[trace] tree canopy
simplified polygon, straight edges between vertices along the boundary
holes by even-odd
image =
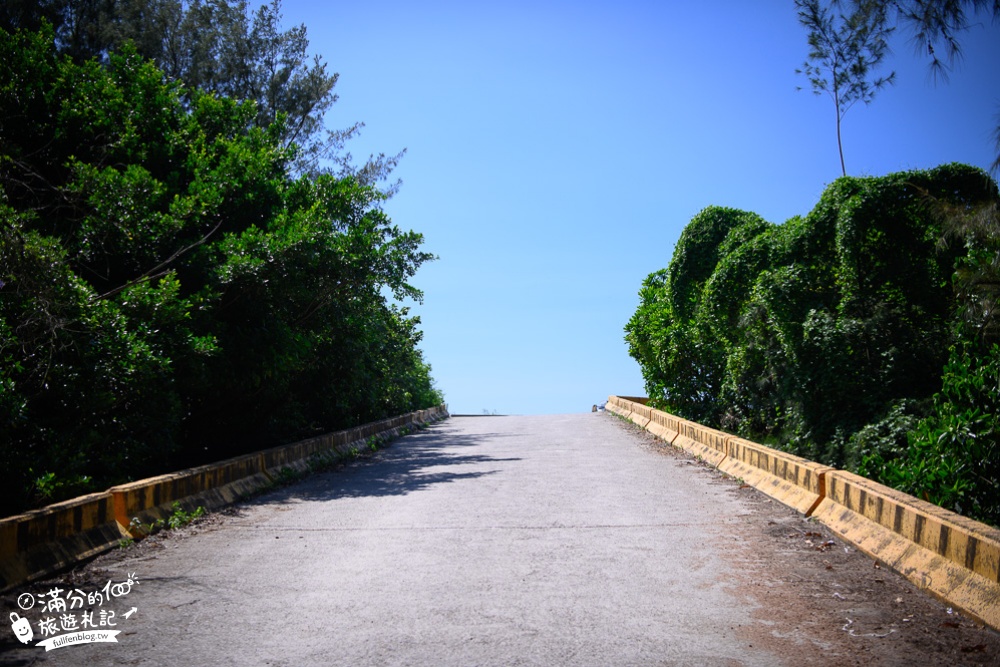
[[[353,174],[305,173],[296,167],[305,149],[293,139],[295,116],[205,87],[190,86],[164,73],[131,42],[89,60],[70,56],[51,25],[38,30],[0,31],[0,462],[8,482],[0,493],[0,512],[7,513],[82,491],[248,451],[262,446],[427,407],[441,402],[419,350],[419,321],[388,298],[422,298],[409,281],[431,255],[421,250],[422,235],[396,227],[379,206],[386,195]]]
[[[107,65],[109,57],[129,43],[139,56],[152,60],[170,80],[183,82],[182,96],[187,102],[188,90],[198,90],[241,101],[253,101],[257,105],[253,124],[266,128],[283,116],[280,133],[281,143],[298,146],[293,163],[296,170],[307,173],[333,171],[340,175],[353,175],[365,185],[378,184],[387,178],[403,154],[370,156],[364,164],[357,166],[345,145],[364,125],[359,122],[331,132],[324,124],[324,117],[338,99],[334,91],[338,78],[318,56],[309,57],[306,26],[282,29],[281,0],[272,0],[251,13],[247,0],[43,0],[36,2],[12,0],[0,9],[0,27],[10,32],[17,29],[36,31],[46,24],[53,27],[56,50],[80,63],[93,58]],[[385,186],[390,193],[398,184]]]
[[[801,73],[807,76],[816,94],[827,92],[833,98],[837,115],[838,148],[841,147],[841,120],[851,104],[859,100],[869,103],[878,89],[892,82],[894,73],[886,77],[874,77],[874,70],[887,55],[887,37],[900,25],[910,32],[918,53],[929,58],[930,69],[935,78],[946,80],[950,69],[963,57],[962,34],[978,23],[974,20],[981,14],[991,14],[994,23],[1000,20],[1000,0],[831,0],[827,3],[817,0],[796,0],[800,23],[807,28],[810,53]],[[994,173],[1000,172],[1000,123],[992,132],[998,154],[991,167]],[[846,176],[842,148],[840,148],[842,172]]]
[[[977,517],[1000,522],[1000,452],[995,396],[1000,395],[996,327],[989,299],[995,292],[998,234],[972,222],[956,224],[955,208],[971,215],[998,203],[997,187],[981,169],[949,164],[937,169],[863,178],[841,178],[829,186],[812,212],[776,225],[744,211],[710,206],[694,217],[682,233],[668,267],[647,277],[640,292],[640,305],[625,329],[631,355],[639,362],[652,403],[684,417],[778,445],[817,461],[856,470]]]

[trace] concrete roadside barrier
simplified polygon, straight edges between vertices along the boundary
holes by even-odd
[[[631,411],[630,420],[641,428],[645,428],[651,420],[652,414],[652,409],[645,405],[633,403],[629,406]]]
[[[996,629],[1000,629],[1000,531],[857,475],[842,471],[833,471],[826,474],[826,494],[812,515],[859,549],[903,575],[912,583]]]
[[[626,419],[630,419],[632,412],[629,406],[631,405],[630,401],[616,396],[610,396],[605,409]]]
[[[323,452],[340,453],[350,441],[349,437],[353,430],[333,433],[287,445],[261,451],[263,469],[271,478],[280,475],[283,469],[289,469],[300,474],[308,471],[310,458],[322,454]]]
[[[644,397],[633,397],[625,396],[623,397],[617,397],[622,401],[631,404],[644,406],[648,404],[648,398]]]
[[[114,515],[122,536],[141,538],[146,532],[141,525],[168,519],[174,510],[174,503],[178,503],[184,511],[192,511],[200,505],[210,510],[219,508],[267,487],[273,480],[266,474],[262,454],[256,453],[112,487],[109,491],[113,499]]]
[[[678,420],[678,427],[679,435],[671,442],[674,446],[682,449],[693,455],[706,461],[715,467],[719,467],[726,458],[728,451],[726,445],[726,434],[686,420]]]
[[[190,512],[200,506],[212,510],[232,503],[269,486],[287,470],[295,474],[307,474],[318,460],[332,460],[346,456],[353,450],[362,451],[371,439],[383,441],[397,437],[404,427],[430,422],[446,413],[440,410],[431,409],[367,424],[347,430],[328,434],[224,461],[114,487],[109,490],[114,499],[115,517],[123,533],[138,538],[144,533],[141,525],[167,519],[174,511],[174,503],[179,503],[182,510]],[[137,518],[139,526],[132,525]]]
[[[60,570],[78,561],[98,554],[117,544],[121,535],[114,517],[112,499],[110,492],[101,492],[87,495],[0,520],[0,590],[6,590],[19,583]]]
[[[189,513],[199,507],[214,509],[266,488],[287,468],[297,472],[308,471],[312,457],[344,455],[353,447],[360,449],[372,438],[385,439],[398,436],[404,428],[414,428],[448,417],[445,405],[222,461],[116,486],[106,491],[87,495],[0,520],[0,593],[24,583],[53,573],[118,546],[122,539],[144,535],[141,523],[147,525],[168,517],[175,511],[174,502]]]
[[[910,580],[914,584],[992,628],[1000,631],[1000,530],[962,516],[857,475],[817,463],[697,424],[660,411],[651,409],[646,429],[670,443],[710,462],[721,470],[808,516],[816,518],[848,542]],[[630,399],[611,396],[608,403],[629,416],[639,404]],[[725,449],[720,456],[720,437]]]
[[[680,428],[680,420],[672,415],[658,410],[652,410],[652,418],[646,429],[658,437],[672,445],[679,434]]]
[[[626,418],[673,445],[705,460],[717,467],[727,454],[725,442],[727,434],[707,428],[691,421],[681,419],[667,413],[646,406],[646,400],[633,397],[625,397],[609,396],[607,409]]]
[[[606,409],[607,411],[627,419],[631,411],[626,410],[616,402],[609,401],[606,405]]]
[[[606,409],[634,423],[642,428],[646,428],[651,420],[652,415],[655,411],[645,404],[646,399],[631,397],[621,397],[611,396],[606,406]]]
[[[809,515],[819,503],[824,494],[825,476],[832,468],[737,437],[729,437],[727,444],[730,455],[719,465],[719,469],[739,479],[804,514]]]

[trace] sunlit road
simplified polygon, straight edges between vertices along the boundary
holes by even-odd
[[[825,636],[812,636],[805,618],[793,628],[765,608],[774,601],[754,592],[753,585],[798,585],[750,534],[762,526],[802,520],[780,507],[780,520],[759,516],[764,501],[689,460],[653,450],[609,415],[592,413],[565,416],[454,418],[398,441],[375,457],[267,494],[186,534],[166,539],[159,548],[143,545],[105,567],[116,581],[133,571],[139,582],[127,601],[138,610],[127,620],[118,616],[119,643],[30,651],[40,664],[197,665],[807,665],[805,656],[846,657],[869,641],[842,630],[839,609]],[[784,599],[808,600],[814,589],[789,588]],[[831,635],[853,644],[831,645]]]

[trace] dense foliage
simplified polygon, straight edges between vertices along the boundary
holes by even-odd
[[[690,419],[778,445],[814,460],[858,471],[943,505],[997,523],[1000,519],[1000,460],[997,403],[1000,392],[1000,363],[994,319],[1000,244],[996,217],[997,187],[984,172],[958,164],[935,169],[867,178],[841,178],[829,187],[811,213],[776,226],[749,212],[713,207],[700,212],[683,231],[668,268],[651,274],[642,285],[639,308],[625,328],[631,353],[640,363],[649,395],[656,405]]]
[[[260,446],[438,404],[441,400],[418,348],[418,321],[388,298],[422,297],[408,282],[429,255],[419,250],[422,236],[396,228],[379,206],[385,194],[349,175],[306,174],[295,167],[299,144],[288,140],[288,116],[280,112],[263,123],[256,102],[241,102],[174,81],[129,43],[99,59],[84,60],[61,53],[51,27],[36,31],[0,31],[0,462],[6,479],[0,494],[0,514],[114,483],[251,450]]]
[[[326,64],[317,56],[310,59],[305,25],[281,29],[281,0],[271,0],[253,11],[246,0],[8,0],[0,6],[0,29],[37,31],[44,25],[52,25],[57,50],[79,63],[93,58],[106,64],[111,54],[130,44],[140,56],[153,61],[170,80],[184,81],[185,86],[238,100],[256,102],[256,124],[266,127],[282,115],[286,118],[279,131],[283,145],[296,143],[295,169],[312,174],[335,167],[339,175],[353,175],[366,185],[385,179],[403,154],[372,156],[358,168],[344,144],[364,126],[361,122],[340,130],[328,130],[322,121],[338,97],[333,93],[339,75],[327,72]]]

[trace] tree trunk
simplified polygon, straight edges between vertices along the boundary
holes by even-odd
[[[840,110],[839,98],[835,102],[835,108],[837,116],[836,126],[838,147],[840,160],[842,171],[842,175],[846,177],[846,170],[843,153],[841,131],[841,122],[842,118]]]

